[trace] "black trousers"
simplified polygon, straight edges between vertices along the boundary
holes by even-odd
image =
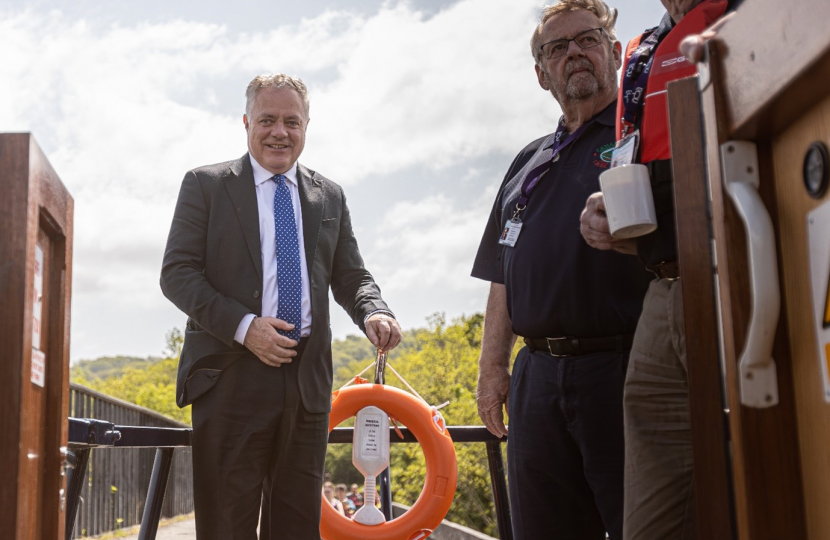
[[[255,540],[257,524],[260,520],[260,538],[264,540],[319,540],[322,483],[328,432],[328,413],[308,413],[302,405],[297,384],[298,365],[302,360],[303,341],[293,362],[279,367],[268,366],[252,355],[247,355],[225,369],[214,387],[193,403],[193,465],[197,540]]]
[[[509,492],[515,540],[602,540],[608,531],[611,540],[622,540],[624,448],[622,395],[629,353],[599,353],[575,357],[557,358],[541,352],[532,353],[526,346],[519,353],[513,368],[509,400],[509,425],[508,460]]]

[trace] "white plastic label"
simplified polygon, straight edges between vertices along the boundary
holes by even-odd
[[[364,427],[363,437],[361,439],[361,453],[362,457],[380,457],[381,442],[380,439],[381,435],[380,431],[382,422],[381,415],[366,413],[363,417],[362,423]]]

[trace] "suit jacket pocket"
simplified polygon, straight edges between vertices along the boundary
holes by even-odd
[[[330,218],[328,219],[323,219],[322,222],[322,226],[328,228],[337,226],[337,218]]]
[[[233,353],[216,354],[203,357],[196,361],[189,371],[184,383],[184,397],[183,401],[187,404],[191,403],[200,396],[213,388],[224,370],[244,355],[244,352],[235,352]]]
[[[217,369],[212,369],[204,368],[196,370],[190,374],[185,384],[186,388],[187,400],[191,403],[200,396],[212,388],[216,383],[221,375],[222,371]]]

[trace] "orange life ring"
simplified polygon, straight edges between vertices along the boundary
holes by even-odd
[[[375,384],[359,384],[336,391],[332,395],[332,409],[330,414],[329,431],[367,406],[376,406],[406,426],[418,440],[424,452],[426,464],[426,477],[424,487],[416,502],[403,516],[388,522],[372,526],[363,525],[341,515],[329,504],[322,504],[321,534],[324,540],[423,540],[441,523],[451,505],[457,484],[457,464],[454,446],[441,416],[431,407],[414,396],[394,387]]]

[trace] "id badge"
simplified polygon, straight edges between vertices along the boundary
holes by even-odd
[[[624,165],[629,165],[633,163],[636,157],[640,137],[638,129],[632,133],[622,138],[617,144],[612,153],[611,165],[609,166],[612,168]]]
[[[520,220],[507,220],[507,222],[498,243],[501,245],[505,245],[511,247],[515,246],[523,224]]]

